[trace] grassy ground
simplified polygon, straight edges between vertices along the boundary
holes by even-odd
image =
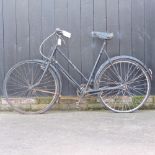
[[[96,97],[88,97],[83,99],[81,104],[80,104],[78,108],[77,107],[76,103],[78,99],[77,97],[71,96],[62,96],[59,102],[59,103],[56,104],[52,110],[64,110],[62,111],[79,110],[91,111],[100,110],[105,110],[105,106],[104,108],[97,100]],[[141,109],[155,109],[155,96],[150,96],[147,101],[142,107]],[[1,111],[9,111],[13,109],[7,104],[7,102],[1,99],[0,108]],[[44,103],[45,105],[45,101],[43,104],[43,100],[39,100],[39,104],[35,107],[33,108],[37,108],[37,106],[43,106]],[[140,97],[136,97],[135,99],[135,103],[136,101],[141,99]]]

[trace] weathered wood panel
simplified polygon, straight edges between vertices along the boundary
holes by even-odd
[[[80,71],[82,66],[81,64],[82,60],[81,55],[81,43],[80,36],[81,38],[80,31],[80,9],[81,5],[80,0],[72,1],[74,0],[68,0],[68,28],[72,35],[71,39],[68,40],[69,46],[69,57],[74,63]],[[74,79],[76,79],[79,84],[81,83],[81,77],[73,68],[69,66],[69,73],[72,75]],[[76,88],[75,90],[71,84],[69,86],[69,94],[75,94]],[[78,11],[75,11],[76,10]]]
[[[151,12],[152,14],[152,2],[150,1],[145,0],[145,14],[144,19],[145,19],[144,23],[145,21],[144,25],[145,23],[144,27],[145,27],[144,33],[145,45],[144,43],[145,49],[144,48],[145,52],[145,64],[150,68],[152,68],[153,63],[152,58],[155,59],[151,56],[154,56],[152,55],[154,51],[154,50],[155,49],[151,48],[151,44],[154,42],[152,42],[152,38],[154,38],[155,36],[152,36],[152,33],[154,33],[154,27],[152,27],[155,26],[155,25],[154,25],[152,26],[153,22],[152,24],[153,21],[152,16]]]
[[[42,8],[42,15],[41,20],[42,24],[41,22],[42,28],[42,37],[41,39],[43,42],[44,38],[45,38],[54,32],[55,28],[55,21],[54,23],[55,17],[55,9],[54,11],[55,5],[53,4],[55,4],[54,0],[43,0],[42,3],[41,10]],[[51,46],[51,41],[52,41],[51,38],[43,47],[44,47],[43,50],[44,55],[49,56],[50,56],[50,55],[52,51],[51,52],[51,47],[52,45],[53,47],[53,42]]]
[[[17,54],[17,61],[26,60],[24,59],[29,59],[29,25],[28,8],[28,0],[22,0],[22,2],[21,4],[21,0],[16,0],[16,25],[17,31],[16,29],[17,41],[17,46],[16,50]]]
[[[56,0],[55,3],[55,28],[58,28],[68,30],[68,0]],[[62,80],[63,86],[63,93],[64,95],[68,93],[69,89],[69,83],[67,79],[63,76]],[[57,59],[66,70],[68,71],[68,67],[69,67],[67,62],[61,57],[59,56],[61,55],[57,55]],[[64,49],[63,51],[66,56],[68,56],[69,55],[68,50],[68,44],[66,44],[66,46],[62,49]]]
[[[132,54],[131,39],[131,22],[132,24],[131,19],[131,6],[132,0],[124,1],[125,0],[120,0],[119,3],[119,17],[120,33],[120,54],[123,55],[130,55]]]
[[[101,40],[91,37],[91,31],[106,31],[114,33],[114,38],[108,42],[107,49],[110,56],[123,55],[132,55],[143,61],[146,65],[152,69],[153,73],[155,72],[155,60],[154,62],[155,54],[155,20],[153,15],[155,14],[155,0],[86,0],[26,0],[0,0],[0,56],[1,54],[0,63],[0,87],[2,87],[4,75],[9,69],[13,65],[17,62],[24,59],[41,58],[39,51],[39,45],[44,38],[54,31],[56,27],[70,31],[72,34],[72,38],[67,40],[65,48],[63,47],[65,55],[69,57],[82,72],[88,77],[96,59],[102,42]],[[57,55],[57,58],[61,63],[79,83],[83,81],[80,75],[79,75],[70,67],[66,61]],[[75,90],[63,76],[63,94],[74,94]],[[152,87],[153,85],[152,92],[155,92],[155,79],[153,75]],[[105,57],[103,57],[100,64],[105,61]]]
[[[106,0],[101,0],[103,1],[94,1],[94,31],[106,31],[107,14],[106,4]],[[94,37],[92,46],[93,52],[93,62],[94,64],[96,60],[99,53],[101,47],[103,43],[103,40],[102,40],[95,38]],[[99,63],[100,66],[105,60],[105,55],[102,55],[101,59]]]
[[[120,49],[120,28],[119,23],[120,25],[119,20],[119,0],[107,0],[107,7],[106,5],[107,9],[107,31],[109,32],[113,32],[114,34],[114,38],[112,40],[108,41],[108,43],[107,47],[108,53],[111,57],[114,56],[119,55]]]
[[[147,35],[147,37],[148,39],[145,46],[146,47],[148,48],[145,50],[145,55],[147,59],[147,65],[151,68],[153,73],[152,88],[152,93],[155,94],[155,20],[154,16],[155,12],[155,2],[154,0],[150,0],[149,4],[147,1],[145,2],[147,17],[146,16],[145,20],[150,20],[147,22],[147,26],[145,23],[145,28],[147,28],[148,37]],[[147,8],[147,5],[149,5],[149,8]]]
[[[0,0],[0,94],[2,94],[2,85],[4,77],[4,50],[3,46],[4,42],[4,37],[3,39],[4,34],[3,29],[4,31],[3,22],[3,2],[4,1]]]
[[[87,77],[89,76],[93,66],[93,51],[91,47],[91,45],[93,42],[93,40],[91,36],[91,32],[93,29],[93,0],[82,0],[81,3],[81,47],[82,63],[82,71]]]
[[[4,56],[5,54],[4,61],[4,68],[5,72],[7,72],[11,66],[15,64],[16,62],[16,56],[17,58],[16,51],[17,40],[16,22],[16,0],[6,1],[4,0],[3,3],[3,13],[4,35]]]
[[[41,44],[42,32],[42,19],[41,21],[42,13],[42,5],[41,0],[29,0],[29,23],[30,39],[29,37],[30,41],[30,58],[32,59],[36,58],[40,58],[39,48],[40,42]]]
[[[132,48],[133,56],[137,57],[138,58],[142,61],[144,61],[144,44],[145,46],[144,39],[144,0],[136,0],[133,2],[132,0]]]
[[[42,26],[42,39],[43,39],[49,35],[49,34],[53,33],[53,32],[55,29],[54,21],[55,17],[54,15],[55,11],[54,12],[55,7],[54,4],[54,0],[43,0],[42,3],[42,15],[41,20],[42,18],[42,24],[41,22]]]

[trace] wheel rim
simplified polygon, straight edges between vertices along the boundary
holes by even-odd
[[[113,111],[118,112],[132,112],[140,108],[148,98],[150,90],[150,83],[149,78],[145,70],[138,64],[134,62],[130,61],[117,61],[112,64],[114,65],[108,65],[100,75],[98,83],[98,87],[100,88],[105,86],[110,87],[114,87],[122,85],[123,86],[118,89],[108,90],[104,90],[100,95],[101,102],[107,107]]]
[[[44,66],[40,63],[38,63],[31,61],[26,61],[28,62],[20,63],[18,64],[9,71],[6,77],[7,77],[5,81],[5,95],[8,102],[16,111],[23,113],[42,113],[46,111],[55,101],[56,100],[57,92],[58,89],[56,83],[56,78],[54,73],[52,72],[46,71],[45,75],[39,84],[35,86],[35,85],[39,80],[41,77],[44,70]]]

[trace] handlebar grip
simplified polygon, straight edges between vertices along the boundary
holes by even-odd
[[[71,33],[63,30],[62,33],[65,37],[70,38],[71,38]]]
[[[64,30],[59,29],[61,28],[56,28],[56,32],[60,33],[64,36],[68,38],[71,38],[71,33]]]

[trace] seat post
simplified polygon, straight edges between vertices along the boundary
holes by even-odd
[[[104,40],[102,45],[101,48],[100,53],[103,53],[106,43],[106,41]]]

